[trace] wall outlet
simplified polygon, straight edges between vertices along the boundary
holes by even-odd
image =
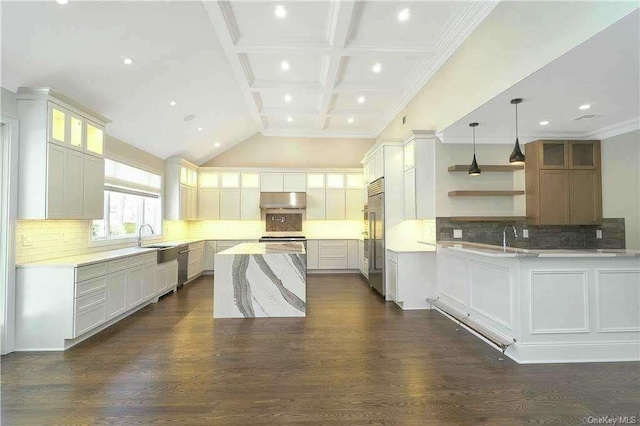
[[[522,235],[523,233],[523,238],[529,238],[529,234],[528,229],[523,229]]]
[[[30,236],[24,235],[23,234],[22,241],[22,246],[25,247],[31,247],[32,245],[32,240]]]
[[[453,237],[459,239],[463,238],[462,237],[462,230],[460,229],[454,229],[453,233]]]
[[[596,239],[602,239],[602,230],[598,230],[600,229],[596,230]]]

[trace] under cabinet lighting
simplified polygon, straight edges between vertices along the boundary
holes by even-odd
[[[375,73],[380,73],[382,68],[382,65],[379,63],[375,63],[372,68],[372,71]]]
[[[275,16],[279,18],[285,18],[287,13],[286,9],[281,5],[277,5],[274,12]]]
[[[407,8],[403,9],[398,13],[398,20],[402,22],[406,22],[409,19],[410,15],[410,10]]]
[[[288,71],[290,69],[290,65],[288,61],[282,61],[280,65],[281,69],[284,71]]]

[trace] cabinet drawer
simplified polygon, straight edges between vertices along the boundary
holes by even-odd
[[[82,296],[75,299],[75,312],[77,313],[92,307],[93,306],[106,302],[106,296],[107,292],[106,287],[104,289],[87,294]]]
[[[392,262],[397,263],[398,261],[398,254],[392,251],[388,250],[387,251],[387,259]]]
[[[319,258],[329,258],[344,257],[346,260],[348,256],[348,250],[346,245],[343,247],[325,247],[319,246],[318,252],[319,254]]]
[[[101,276],[107,274],[108,270],[108,262],[104,262],[76,268],[75,281],[78,282],[87,280]]]
[[[129,259],[125,258],[124,259],[114,260],[109,262],[109,272],[115,272],[127,269],[128,265],[128,260]]]
[[[93,292],[99,289],[105,289],[107,281],[107,275],[102,277],[96,278],[89,280],[76,283],[75,288],[75,297],[78,298]]]
[[[133,256],[128,258],[128,267],[133,267],[141,265],[145,263],[145,255],[136,255],[138,256]]]
[[[200,250],[204,249],[204,241],[201,242],[189,244],[189,250]]]
[[[346,249],[347,247],[347,240],[319,240],[319,248],[338,248],[342,247]]]
[[[319,269],[348,269],[348,260],[345,256],[344,258],[340,257],[334,258],[320,258],[318,261]]]
[[[107,320],[106,303],[102,303],[81,312],[77,312],[74,318],[74,337],[77,337],[98,326]]]
[[[144,263],[156,263],[157,261],[157,253],[155,252],[151,252],[153,253],[148,253],[144,255]]]

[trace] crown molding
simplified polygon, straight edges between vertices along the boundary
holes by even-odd
[[[608,126],[585,134],[585,138],[592,139],[596,139],[600,140],[609,138],[634,131],[640,130],[640,117],[636,117],[631,119]]]

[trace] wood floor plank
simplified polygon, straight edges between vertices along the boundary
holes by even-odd
[[[519,365],[509,360],[500,363],[497,351],[465,331],[456,332],[454,324],[435,311],[403,311],[393,304],[385,302],[356,275],[315,275],[309,276],[307,318],[212,319],[212,277],[204,277],[149,306],[64,353],[15,353],[2,357],[1,373],[2,389],[1,409],[2,425],[83,424],[282,425],[334,425],[393,424],[404,425],[562,423],[582,423],[590,415],[637,416],[640,411],[640,363]]]

